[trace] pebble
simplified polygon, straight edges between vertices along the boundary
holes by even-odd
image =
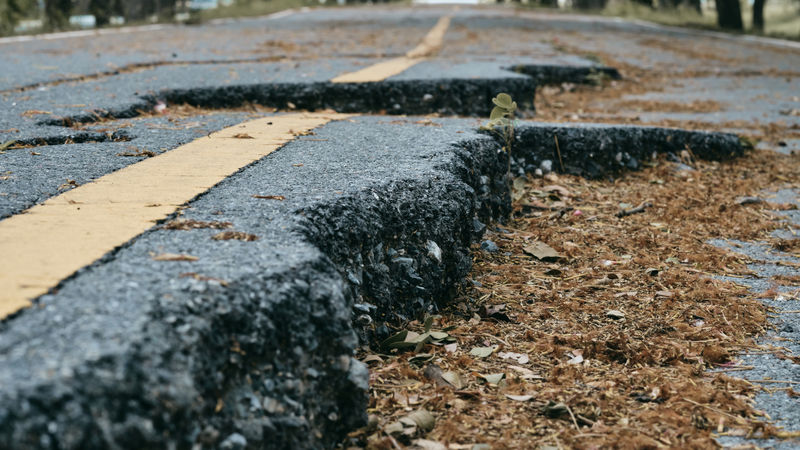
[[[492,253],[496,253],[500,250],[499,249],[495,243],[490,240],[486,240],[481,243],[481,249],[487,252]]]

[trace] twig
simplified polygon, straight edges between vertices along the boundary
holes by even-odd
[[[708,371],[707,373],[721,373],[728,372],[741,371],[752,370],[756,367],[752,366],[743,366],[741,367],[724,369],[712,371]]]
[[[781,311],[780,314],[798,313],[800,313],[800,310],[794,310],[790,311]]]
[[[493,338],[499,341],[507,346],[507,347],[512,348],[513,348],[510,344],[503,340],[497,337],[490,334],[484,333],[479,333],[484,336]]]
[[[702,404],[686,398],[682,399],[690,403],[707,408],[713,411],[724,415],[732,418],[738,421],[738,420],[742,420],[742,418],[732,415],[716,408],[712,407],[708,405],[704,405]]]
[[[773,380],[746,380],[750,382],[769,383],[792,384],[800,384],[800,382],[794,381]]]
[[[619,218],[625,217],[631,215],[644,212],[646,208],[653,206],[651,202],[645,201],[638,206],[628,210],[624,210],[622,209],[615,215]]]
[[[577,423],[576,419],[572,412],[570,407],[569,406],[565,404],[566,407],[569,413],[576,428],[576,430],[579,434],[579,435],[583,434],[580,429],[580,428]]]
[[[557,135],[554,134],[554,138],[556,146],[560,164],[561,165],[562,173],[564,172],[564,167],[561,155],[560,150],[559,144],[557,139]]]

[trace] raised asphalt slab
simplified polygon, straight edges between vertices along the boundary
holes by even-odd
[[[270,18],[106,36],[100,41],[79,37],[106,50],[53,57],[63,44],[53,40],[12,43],[0,47],[18,60],[3,82],[0,140],[47,146],[6,150],[0,157],[0,246],[22,252],[37,246],[40,252],[81,241],[98,249],[85,260],[66,258],[60,272],[35,287],[52,291],[17,296],[0,327],[0,448],[104,449],[109,448],[328,448],[366,419],[368,370],[352,357],[359,342],[388,336],[387,321],[436,310],[436,302],[462,281],[470,267],[469,246],[486,222],[504,217],[509,207],[500,142],[477,130],[477,119],[369,116],[372,112],[487,116],[495,93],[507,90],[532,114],[536,83],[578,82],[602,64],[557,50],[553,37],[579,38],[571,31],[587,29],[586,22],[549,20],[495,9],[379,8],[351,10],[320,10]],[[519,169],[562,157],[565,171],[588,176],[607,176],[632,169],[655,152],[678,152],[688,144],[696,156],[722,160],[742,152],[736,136],[650,127],[533,123],[519,125]],[[51,203],[68,209],[88,203],[79,196],[113,178],[163,163],[179,176],[198,169],[211,176],[176,198],[168,179],[133,177],[117,192],[157,221],[125,236],[126,216],[110,213],[90,225],[111,232],[118,241],[101,244],[74,229],[47,246],[52,228],[36,233],[4,234],[7,229],[36,231],[37,214]],[[185,102],[198,106],[336,110],[313,114],[226,113],[179,116],[154,114],[162,101],[170,107]],[[415,58],[403,71],[337,84],[336,78],[380,65],[391,59]],[[589,32],[612,40],[642,32],[646,26],[589,21]],[[437,54],[408,55],[442,20],[450,17]],[[208,145],[223,137],[255,151],[237,164]],[[305,116],[320,123],[283,131],[282,141],[246,127],[262,124],[258,130]],[[167,200],[149,203],[137,194],[148,185]],[[2,292],[30,289],[32,283],[22,282]],[[147,149],[159,156],[119,156]],[[170,53],[174,37],[181,37],[181,52]],[[255,139],[232,138],[240,129]],[[125,69],[107,74],[108,62]],[[192,148],[208,148],[205,161]],[[676,60],[664,52],[663,60],[676,66]],[[82,122],[89,125],[79,130],[67,126]]]

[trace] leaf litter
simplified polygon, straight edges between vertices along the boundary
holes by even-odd
[[[766,241],[777,249],[796,249],[795,245],[770,236],[770,231],[787,226],[783,218],[769,212],[767,203],[739,204],[736,198],[800,186],[791,182],[800,176],[799,158],[755,149],[742,159],[724,163],[696,161],[694,171],[676,171],[673,164],[662,160],[639,172],[624,174],[614,182],[588,180],[567,175],[527,180],[506,231],[491,236],[502,251],[490,254],[473,245],[473,268],[469,278],[481,283],[467,283],[439,317],[405,323],[393,342],[416,343],[400,347],[382,344],[380,361],[371,360],[370,415],[376,426],[350,433],[350,446],[378,449],[413,448],[420,438],[451,448],[510,448],[641,449],[648,448],[717,449],[716,435],[738,435],[752,438],[799,437],[800,433],[775,427],[767,414],[754,408],[753,397],[761,390],[776,391],[726,373],[749,370],[736,355],[767,351],[798,363],[798,358],[785,349],[755,342],[772,326],[767,321],[768,308],[744,286],[709,276],[755,277],[747,257],[706,243],[713,238]],[[429,411],[436,422],[431,430],[395,424],[412,411]],[[558,201],[584,214],[560,214],[522,207],[534,198],[546,206]],[[442,342],[418,338],[433,329],[445,329],[456,345],[446,350]],[[620,203],[639,205],[652,203],[633,215],[618,215]],[[487,320],[480,312],[501,311],[511,320]],[[557,198],[535,197],[557,181]],[[397,400],[413,398],[413,404]]]

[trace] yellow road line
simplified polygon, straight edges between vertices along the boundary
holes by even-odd
[[[449,26],[452,16],[448,15],[440,17],[436,24],[428,33],[423,40],[418,46],[406,53],[404,57],[396,58],[379,63],[355,72],[345,74],[332,79],[331,82],[336,83],[360,83],[381,81],[398,74],[419,63],[438,52],[441,47],[444,35]]]
[[[274,116],[255,120],[224,129],[170,151],[132,165],[52,198],[18,215],[0,221],[0,247],[4,266],[0,272],[0,319],[31,305],[31,300],[45,293],[65,278],[152,227],[156,221],[163,220],[180,206],[215,185],[241,168],[267,155],[293,139],[298,134],[332,121],[350,117],[344,114],[311,113]],[[238,134],[250,135],[253,139],[233,138]]]

